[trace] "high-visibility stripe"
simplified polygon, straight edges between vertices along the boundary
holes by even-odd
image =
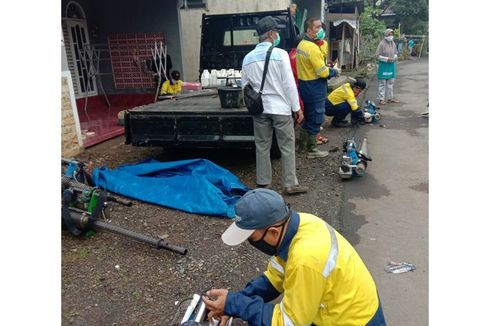
[[[282,300],[280,304],[280,308],[283,318],[283,322],[284,326],[295,326],[294,324],[289,317],[285,312],[283,306],[283,302]]]
[[[328,68],[327,66],[323,66],[318,69],[314,71],[319,75]]]
[[[329,276],[330,272],[335,268],[338,254],[338,244],[334,229],[329,225],[330,224],[325,223],[329,231],[331,239],[330,253],[329,254],[328,259],[322,273],[325,278]]]
[[[272,267],[274,268],[282,274],[284,274],[284,270],[283,268],[276,259],[274,256],[270,261]]]
[[[342,87],[343,90],[346,95],[348,94],[345,84],[343,84]]]
[[[296,53],[302,55],[306,57],[308,56],[308,53],[302,50],[297,48],[296,51]]]

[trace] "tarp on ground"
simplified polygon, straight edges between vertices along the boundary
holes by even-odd
[[[143,161],[139,163],[122,165],[114,170],[104,167],[94,169],[92,176],[95,184],[100,187],[114,193],[146,202],[198,214],[225,216],[230,218],[235,217],[234,204],[249,188],[241,183],[237,177],[227,170],[205,159],[194,159],[169,162],[161,162],[154,160]]]

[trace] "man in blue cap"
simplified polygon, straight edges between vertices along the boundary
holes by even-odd
[[[235,221],[222,235],[222,241],[231,246],[237,245],[247,240],[254,247],[272,257],[265,273],[248,283],[242,291],[236,292],[220,289],[209,290],[203,300],[210,311],[208,318],[220,319],[220,325],[224,325],[230,317],[237,317],[248,322],[251,326],[274,325],[385,325],[384,317],[374,281],[363,262],[355,250],[345,239],[323,220],[311,214],[297,212],[289,207],[279,194],[269,189],[262,188],[249,191],[235,205],[236,216]],[[283,293],[282,301],[276,304],[268,303],[276,298]]]
[[[274,133],[281,155],[282,184],[284,188],[284,193],[290,195],[298,194],[307,192],[308,187],[300,185],[296,174],[294,121],[301,123],[303,119],[303,114],[300,108],[296,86],[291,67],[288,53],[284,50],[277,47],[280,43],[280,32],[287,26],[279,24],[279,20],[271,16],[266,16],[257,22],[256,27],[259,38],[259,42],[254,49],[245,56],[242,65],[242,75],[241,80],[243,89],[249,84],[257,93],[261,88],[264,79],[263,88],[261,97],[263,102],[263,113],[253,116],[253,123],[256,154],[256,179],[257,187],[270,188],[272,183],[272,166],[270,156],[270,151]],[[268,69],[264,78],[265,63],[269,52]]]

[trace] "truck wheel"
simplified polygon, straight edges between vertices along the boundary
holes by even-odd
[[[278,145],[276,136],[274,131],[273,136],[273,138],[270,153],[270,158],[273,159],[280,159],[281,157],[281,153]]]

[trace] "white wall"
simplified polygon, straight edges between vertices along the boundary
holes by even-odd
[[[199,66],[200,48],[201,28],[202,14],[216,14],[233,13],[266,11],[277,10],[283,10],[289,7],[291,0],[249,0],[245,1],[241,0],[207,0],[207,9],[184,9],[180,10],[181,35],[181,41],[183,53],[184,79],[187,81],[199,81]]]

